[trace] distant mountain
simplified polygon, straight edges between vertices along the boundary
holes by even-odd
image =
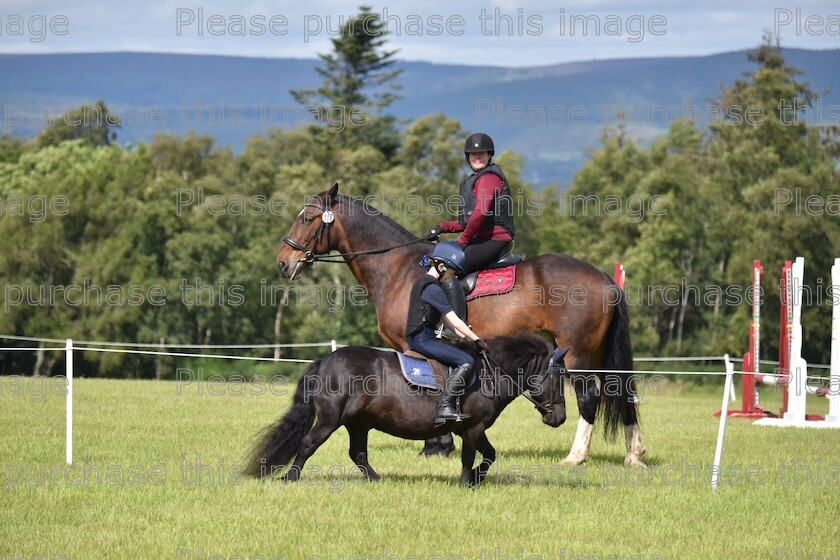
[[[722,85],[730,85],[746,71],[754,69],[743,51],[708,56],[591,61],[525,68],[482,67],[399,61],[402,98],[391,107],[398,117],[411,120],[439,110],[460,121],[466,130],[490,132],[500,149],[513,149],[526,155],[526,178],[537,184],[567,184],[586,159],[586,149],[596,145],[604,128],[620,109],[629,123],[628,132],[643,142],[662,134],[669,120],[684,115],[707,117]],[[240,151],[248,137],[275,127],[292,127],[312,119],[292,98],[288,90],[315,87],[321,82],[315,70],[318,59],[278,59],[118,52],[114,53],[28,55],[0,55],[0,104],[4,105],[2,131],[26,137],[35,136],[49,117],[86,102],[104,99],[111,110],[122,115],[125,124],[118,134],[119,143],[149,140],[158,132],[183,134],[192,129],[212,134],[222,144]],[[840,49],[819,51],[785,49],[787,63],[804,70],[804,79],[817,91],[832,90],[820,99],[812,120],[834,120],[840,97]]]

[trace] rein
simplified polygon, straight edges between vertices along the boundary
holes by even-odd
[[[299,243],[288,236],[283,237],[282,241],[294,249],[304,253],[305,257],[304,261],[308,263],[320,262],[335,263],[342,263],[344,258],[365,255],[382,254],[392,250],[423,242],[423,239],[416,239],[400,244],[378,249],[343,253],[318,255],[314,252],[326,231],[328,247],[330,243],[330,232],[331,226],[335,219],[335,214],[331,211],[332,201],[327,196],[326,209],[315,203],[307,203],[303,208],[312,207],[322,212],[321,223],[313,235],[303,243]],[[311,242],[312,248],[308,248]]]

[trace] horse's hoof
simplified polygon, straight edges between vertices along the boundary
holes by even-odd
[[[625,459],[624,463],[626,467],[635,468],[644,468],[648,467],[644,463],[639,456],[634,454],[635,455],[628,455]]]
[[[448,457],[454,450],[454,445],[449,446],[441,445],[426,445],[419,453],[419,455],[429,457],[435,456],[439,456]]]
[[[561,465],[566,466],[574,466],[581,465],[587,462],[589,458],[588,456],[580,457],[582,456],[572,455],[570,454],[560,462]]]
[[[444,450],[437,447],[432,448],[425,448],[420,451],[419,455],[428,457],[437,456],[442,456],[446,457],[450,454]]]

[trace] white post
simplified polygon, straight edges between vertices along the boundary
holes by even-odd
[[[832,294],[831,298],[833,311],[832,316],[831,354],[830,361],[829,402],[829,414],[826,418],[827,422],[840,424],[840,258],[836,258],[832,270]]]
[[[802,295],[804,287],[804,258],[797,257],[792,267],[791,278],[791,302],[793,318],[791,340],[790,357],[790,376],[788,388],[788,409],[784,416],[785,421],[797,423],[805,422],[806,414],[805,415],[807,391],[807,364],[801,355],[802,347],[802,327],[801,323]]]
[[[67,388],[66,399],[66,463],[72,466],[73,456],[73,346],[72,339],[67,338],[66,343],[65,352]]]
[[[713,467],[711,483],[713,489],[717,489],[719,482],[719,475],[722,456],[728,408],[728,396],[732,388],[733,380],[734,366],[730,359],[728,353],[724,357],[726,369],[725,385],[723,395],[720,416],[719,428]]]
[[[334,352],[336,351],[337,347],[337,343],[335,339],[332,339],[331,342],[331,351]]]

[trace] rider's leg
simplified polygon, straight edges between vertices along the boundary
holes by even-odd
[[[461,421],[467,419],[470,415],[460,414],[455,405],[456,398],[462,395],[468,384],[470,375],[475,365],[475,358],[468,353],[448,344],[442,343],[435,339],[431,330],[425,330],[410,337],[409,342],[409,347],[429,358],[435,359],[446,365],[455,368],[447,379],[436,414],[436,421],[444,422],[450,420]]]
[[[501,241],[489,239],[475,239],[464,249],[465,259],[464,273],[467,274],[480,270],[493,263],[500,257],[502,252],[510,243],[510,241]]]

